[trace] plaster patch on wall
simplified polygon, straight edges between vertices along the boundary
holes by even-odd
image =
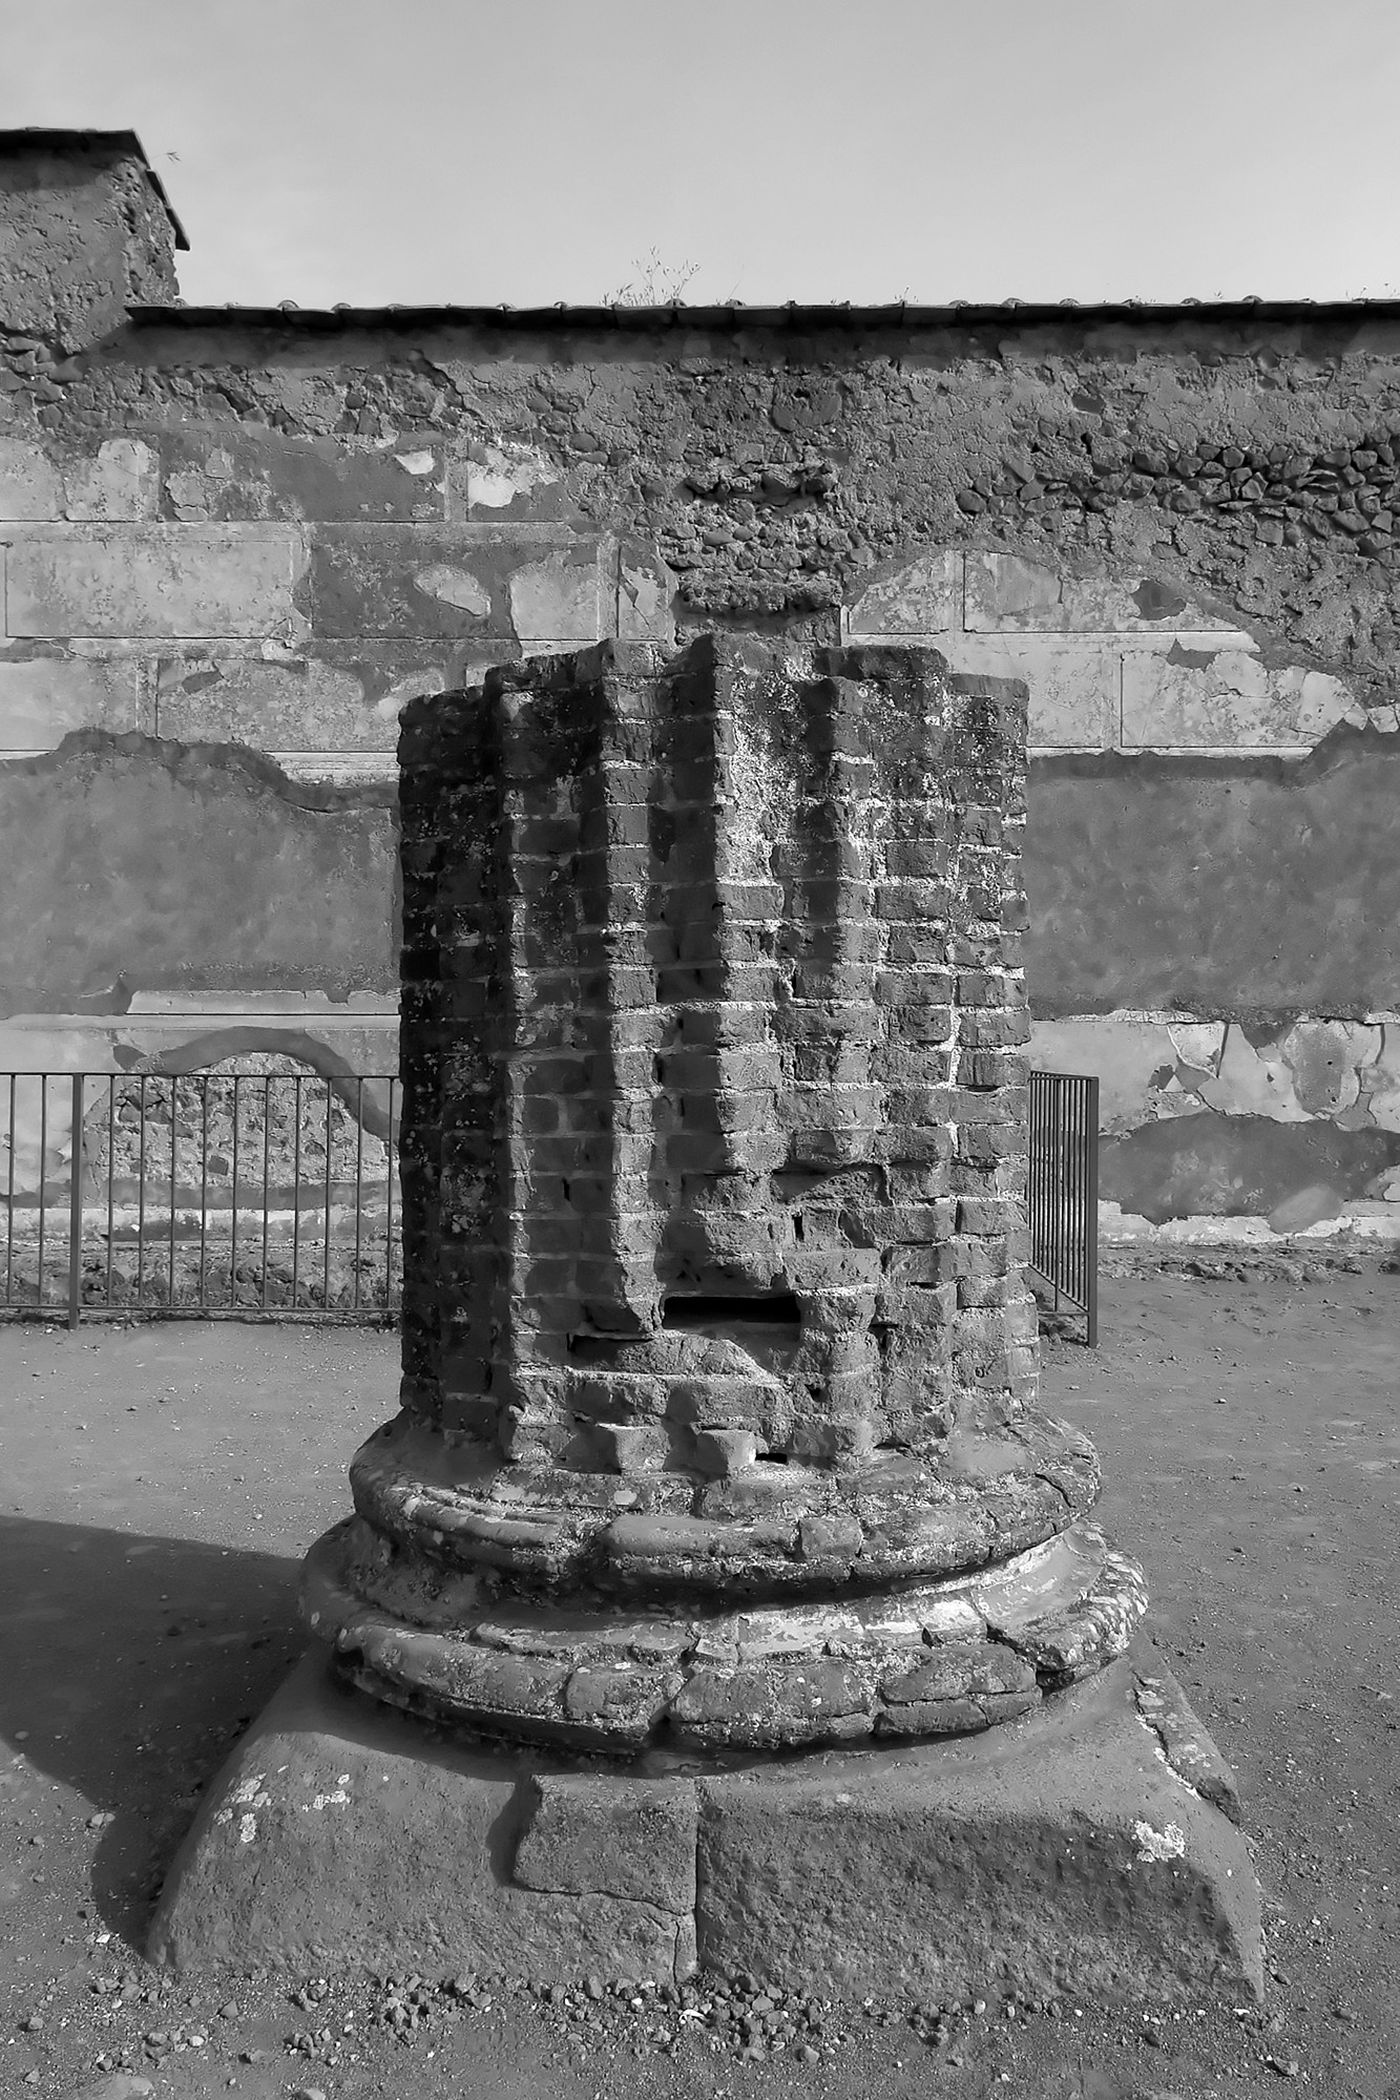
[[[971,552],[967,555],[964,624],[969,631],[1011,630],[1072,633],[1160,632],[1178,629],[1233,631],[1237,622],[1151,577],[1119,579],[1103,575],[1062,573],[1012,554]]]
[[[430,596],[484,618],[491,610],[490,592],[471,571],[446,564],[436,564],[415,572],[413,579],[414,587],[425,595]]]
[[[1379,1029],[1381,1040],[1377,1055],[1367,1070],[1365,1108],[1371,1122],[1377,1127],[1400,1133],[1400,1026],[1389,1022]]]
[[[617,605],[617,636],[624,640],[653,640],[674,644],[676,630],[672,608],[676,580],[656,558],[632,561],[624,557],[620,560]]]
[[[933,550],[869,582],[850,608],[845,622],[850,635],[858,637],[909,637],[949,631],[959,626],[964,557],[953,550]]]
[[[1358,1103],[1369,1069],[1377,1063],[1384,1043],[1381,1027],[1348,1020],[1302,1020],[1290,1027],[1278,1042],[1278,1054],[1292,1075],[1295,1099],[1308,1115],[1338,1117]]]
[[[1400,1240],[1400,1210],[1394,1204],[1348,1200],[1330,1217],[1283,1234],[1271,1227],[1265,1216],[1191,1212],[1164,1219],[1151,1218],[1110,1200],[1100,1201],[1098,1218],[1101,1245],[1185,1248],[1204,1247],[1264,1249],[1278,1253],[1296,1245],[1301,1252],[1339,1238],[1369,1240],[1384,1244]]]
[[[1195,1071],[1200,1071],[1213,1075],[1218,1072],[1226,1031],[1226,1024],[1222,1022],[1168,1022],[1167,1033],[1180,1062]]]
[[[1400,1130],[1400,1031],[1380,1023],[1304,1016],[1266,1036],[1233,1024],[1123,1012],[1033,1023],[1031,1046],[1032,1062],[1041,1070],[1094,1072],[1101,1084],[1101,1127],[1106,1135],[1137,1126],[1163,1112],[1155,1097],[1176,1089],[1188,1096],[1187,1109],[1264,1117],[1279,1123],[1331,1120]]]
[[[596,560],[581,562],[574,553],[562,550],[514,570],[508,581],[510,616],[516,638],[525,646],[533,642],[589,643],[599,637],[599,580]]]
[[[142,718],[142,664],[115,645],[109,656],[82,653],[51,643],[0,643],[0,750],[30,752],[54,748],[70,731],[93,728],[119,733],[147,727]]]
[[[1295,1098],[1292,1072],[1274,1045],[1266,1044],[1256,1049],[1240,1026],[1233,1024],[1228,1029],[1215,1076],[1194,1085],[1191,1089],[1207,1107],[1224,1113],[1266,1116],[1278,1122],[1307,1121],[1308,1113]]]
[[[504,510],[518,499],[559,482],[562,477],[560,468],[544,454],[524,445],[492,445],[484,448],[479,459],[468,464],[466,472],[468,510]]]
[[[292,591],[308,560],[304,537],[285,526],[34,526],[10,545],[6,563],[6,627],[10,636],[62,640],[74,635],[143,640],[295,635],[299,626]]]
[[[102,442],[94,459],[73,462],[67,470],[63,516],[72,521],[114,522],[139,520],[153,515],[158,487],[158,460],[152,448],[137,438],[121,437]]]
[[[1124,747],[1313,746],[1342,720],[1364,727],[1368,716],[1341,679],[1299,666],[1267,668],[1252,644],[1248,649],[1189,650],[1174,645],[1166,654],[1136,650],[1123,655],[1122,740]]]
[[[1100,1129],[1109,1134],[1134,1127],[1151,1115],[1174,1112],[1152,1099],[1177,1078],[1177,1054],[1167,1025],[1158,1018],[1119,1013],[1108,1016],[1033,1022],[1029,1052],[1033,1066],[1039,1070],[1094,1073],[1100,1080]],[[1199,1111],[1199,1101],[1179,1094],[1182,1107],[1189,1112]]]
[[[365,437],[338,432],[334,438],[295,434],[276,427],[203,430],[183,424],[160,433],[165,513],[181,522],[275,520],[384,522],[397,520],[440,521],[444,510],[444,452],[438,447],[392,436]]]
[[[158,461],[154,449],[139,439],[123,436],[103,440],[95,454],[50,452],[32,440],[0,436],[0,520],[21,522],[135,522],[154,516],[159,484]]]
[[[1240,1237],[1253,1222],[1268,1241],[1324,1230],[1400,1234],[1400,1178],[1395,1157],[1400,1131],[1400,1031],[1388,1021],[1302,1016],[1274,1030],[1127,1011],[1033,1024],[1031,1060],[1038,1069],[1087,1072],[1100,1077],[1100,1126],[1103,1137],[1101,1229],[1105,1237]]]
[[[1389,708],[1367,712],[1344,680],[1307,666],[1267,659],[1255,634],[1204,601],[1145,577],[1063,573],[1009,554],[932,548],[868,584],[848,610],[844,623],[851,637],[915,637],[940,649],[956,671],[1022,679],[1029,689],[1030,743],[1037,750],[1270,751],[1296,756],[1314,747],[1341,722],[1390,730]]]

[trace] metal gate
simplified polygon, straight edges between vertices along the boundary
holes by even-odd
[[[395,1076],[270,1072],[0,1074],[0,1184],[6,1198],[0,1228],[0,1314],[64,1318],[74,1327],[86,1315],[384,1320],[396,1316],[401,1294],[402,1263],[397,1153],[399,1082]]]
[[[5,1202],[0,1227],[0,1314],[80,1320],[84,1315],[306,1318],[374,1321],[396,1317],[403,1285],[397,1142],[399,1081],[391,1075],[37,1073],[0,1075],[0,1139]],[[1098,1079],[1093,1076],[1035,1072],[1030,1077],[1028,1204],[1032,1266],[1054,1299],[1085,1317],[1088,1343],[1097,1342]]]
[[[1095,1347],[1098,1337],[1098,1172],[1099,1084],[1098,1076],[1032,1071],[1029,1083],[1029,1138],[1028,1205],[1031,1247],[1030,1266],[1053,1296],[1055,1311],[1065,1304],[1085,1318],[1087,1344]]]

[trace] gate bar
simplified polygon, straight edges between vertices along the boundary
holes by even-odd
[[[76,1072],[72,1078],[72,1125],[69,1228],[70,1234],[68,1292],[68,1328],[76,1331],[81,1317],[82,1197],[82,1158],[84,1102],[84,1075]]]

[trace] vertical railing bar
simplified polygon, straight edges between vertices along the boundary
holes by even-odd
[[[395,1169],[394,1119],[395,1101],[395,1079],[391,1076],[388,1083],[388,1126],[386,1143],[388,1167],[386,1190],[386,1241],[385,1308],[387,1314],[392,1304],[392,1272],[393,1200]]]
[[[261,1260],[261,1309],[267,1310],[269,1302],[270,1169],[273,1074],[264,1074],[263,1131],[263,1182]]]
[[[1025,1202],[1030,1251],[1030,1261],[1034,1266],[1035,1248],[1035,1153],[1036,1095],[1035,1074],[1031,1073],[1028,1083],[1026,1191]]]
[[[1052,1114],[1054,1110],[1054,1088],[1045,1088],[1045,1107],[1041,1124],[1041,1244],[1045,1250],[1045,1279],[1052,1284],[1056,1278],[1056,1222],[1052,1208],[1052,1184],[1054,1177]]]
[[[1053,1177],[1051,1155],[1052,1134],[1051,1119],[1053,1104],[1053,1089],[1048,1083],[1043,1091],[1040,1143],[1042,1167],[1042,1207],[1041,1224],[1043,1259],[1043,1272],[1047,1280],[1053,1283],[1053,1224],[1050,1193]]]
[[[209,1076],[206,1071],[200,1075],[200,1234],[197,1306],[202,1313],[208,1312],[207,1281],[208,1182],[209,1158]]]
[[[1084,1301],[1084,1281],[1083,1268],[1085,1205],[1084,1147],[1085,1141],[1085,1088],[1082,1082],[1077,1082],[1075,1087],[1076,1107],[1076,1161],[1077,1207],[1076,1229],[1073,1252],[1075,1264],[1076,1297],[1082,1305]]]
[[[107,1194],[106,1217],[107,1221],[104,1278],[105,1304],[109,1311],[112,1304],[112,1275],[114,1251],[113,1244],[115,1205],[115,1170],[116,1074],[108,1074],[107,1130]]]
[[[232,1191],[230,1257],[230,1311],[237,1305],[237,1265],[239,1142],[240,1116],[240,1074],[234,1073],[233,1081],[231,1164],[232,1168]]]
[[[1074,1090],[1076,1109],[1075,1149],[1076,1159],[1076,1204],[1075,1227],[1071,1251],[1075,1275],[1075,1297],[1082,1306],[1084,1297],[1083,1285],[1084,1181],[1084,1085],[1077,1080]]]
[[[1054,1142],[1053,1146],[1057,1186],[1063,1188],[1063,1148],[1062,1097],[1060,1089],[1056,1088],[1053,1092],[1054,1113],[1053,1122]],[[1054,1281],[1055,1291],[1054,1308],[1057,1314],[1060,1308],[1061,1288],[1063,1217],[1062,1203],[1058,1200],[1055,1205],[1054,1230]]]
[[[82,1187],[82,1144],[84,1075],[76,1072],[72,1078],[72,1158],[70,1180],[70,1233],[68,1327],[76,1331],[81,1315]]]
[[[1065,1198],[1062,1209],[1060,1269],[1067,1297],[1070,1293],[1072,1282],[1071,1269],[1074,1238],[1077,1230],[1078,1198],[1076,1183],[1077,1165],[1073,1103],[1073,1088],[1062,1080],[1059,1090],[1061,1100],[1063,1143],[1062,1176]]]
[[[1041,1128],[1040,1132],[1042,1269],[1047,1280],[1053,1285],[1055,1255],[1053,1205],[1054,1169],[1052,1149],[1053,1141],[1053,1084],[1048,1078],[1043,1091]]]
[[[1072,1090],[1062,1084],[1059,1090],[1061,1108],[1062,1180],[1066,1198],[1061,1207],[1059,1263],[1062,1287],[1068,1299],[1071,1286],[1071,1261],[1076,1209],[1074,1132]]]
[[[1076,1281],[1074,1255],[1078,1236],[1081,1205],[1079,1186],[1079,1153],[1076,1109],[1077,1089],[1071,1081],[1062,1088],[1065,1110],[1066,1156],[1066,1179],[1069,1199],[1065,1211],[1065,1227],[1062,1257],[1067,1296],[1072,1300]]]
[[[1086,1078],[1080,1089],[1081,1130],[1080,1137],[1081,1158],[1080,1171],[1081,1197],[1081,1223],[1077,1249],[1080,1279],[1079,1297],[1087,1312],[1089,1290],[1088,1273],[1088,1259],[1091,1195],[1088,1167],[1091,1125],[1090,1108],[1090,1081]]]
[[[364,1191],[363,1186],[363,1074],[356,1079],[356,1106],[355,1223],[352,1310],[360,1310],[360,1271]]]
[[[325,1207],[323,1253],[323,1311],[330,1312],[330,1250],[332,1181],[331,1162],[332,1128],[332,1090],[330,1078],[325,1078],[326,1099],[325,1140],[326,1155],[325,1176]]]
[[[1081,1297],[1087,1311],[1090,1289],[1090,1253],[1094,1206],[1094,1197],[1090,1172],[1090,1159],[1093,1140],[1092,1079],[1086,1079],[1082,1092],[1082,1141],[1081,1172],[1083,1219],[1080,1243],[1080,1263],[1083,1288]]]
[[[45,1305],[44,1256],[45,1240],[47,1124],[47,1090],[49,1074],[39,1074],[41,1094],[39,1188],[38,1267],[37,1305],[41,1308]]]
[[[1027,1144],[1027,1188],[1026,1197],[1027,1221],[1030,1238],[1030,1256],[1032,1267],[1036,1265],[1037,1234],[1036,1229],[1036,1137],[1038,1110],[1038,1094],[1037,1077],[1033,1072],[1030,1077],[1028,1097]]]
[[[142,1302],[144,1283],[144,1237],[146,1186],[147,1075],[143,1072],[139,1078],[138,1101],[138,1227],[135,1299],[138,1309]]]
[[[7,1226],[5,1300],[7,1306],[13,1302],[15,1152],[16,1128],[16,1095],[19,1075],[12,1073],[9,1077],[7,1193],[6,1204]]]
[[[1075,1081],[1075,1244],[1070,1249],[1075,1265],[1075,1298],[1083,1305],[1083,1192],[1085,1188],[1083,1177],[1083,1143],[1085,1139],[1085,1122],[1083,1118],[1083,1081]]]
[[[301,1153],[302,1073],[294,1074],[293,1091],[294,1123],[293,1198],[293,1236],[292,1307],[295,1314],[299,1300],[300,1204],[301,1174]]]
[[[170,1124],[171,1146],[170,1199],[170,1216],[168,1234],[168,1305],[173,1310],[175,1303],[176,1229],[177,1195],[178,1096],[179,1074],[173,1072],[170,1077]]]
[[[1043,1273],[1045,1258],[1042,1185],[1043,1179],[1043,1112],[1044,1090],[1038,1074],[1033,1076],[1031,1103],[1032,1206],[1032,1251],[1034,1264]]]
[[[1073,1243],[1076,1229],[1077,1207],[1076,1173],[1077,1167],[1073,1111],[1073,1089],[1062,1081],[1059,1089],[1062,1120],[1062,1184],[1064,1191],[1061,1219],[1060,1271],[1066,1298],[1070,1296],[1072,1284],[1071,1268]]]
[[[1098,1229],[1099,1141],[1100,1080],[1096,1074],[1089,1081],[1088,1127],[1086,1151],[1087,1175],[1086,1229],[1087,1308],[1087,1342],[1090,1347],[1097,1347],[1099,1325]]]
[[[1038,1128],[1036,1137],[1038,1186],[1037,1193],[1037,1230],[1040,1265],[1043,1271],[1050,1257],[1046,1243],[1045,1197],[1045,1089],[1043,1085],[1039,1088]]]
[[[1075,1256],[1081,1208],[1081,1198],[1079,1186],[1080,1170],[1080,1157],[1076,1106],[1078,1089],[1072,1082],[1065,1090],[1065,1104],[1066,1148],[1071,1200],[1066,1209],[1063,1256],[1067,1295],[1073,1304],[1074,1287],[1077,1280]]]

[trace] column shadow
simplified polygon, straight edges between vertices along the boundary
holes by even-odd
[[[204,1785],[306,1644],[295,1610],[298,1560],[187,1541],[9,1516],[0,1519],[0,1733],[29,1768],[75,1790],[91,1808],[75,1803],[74,1842],[92,1845],[92,1897],[105,1925],[139,1946],[152,1899]],[[21,1814],[0,1846],[24,1852],[29,1837]],[[3,1862],[28,1876],[35,1861],[27,1851],[22,1861]],[[95,1814],[111,1819],[92,1831],[85,1820]]]

